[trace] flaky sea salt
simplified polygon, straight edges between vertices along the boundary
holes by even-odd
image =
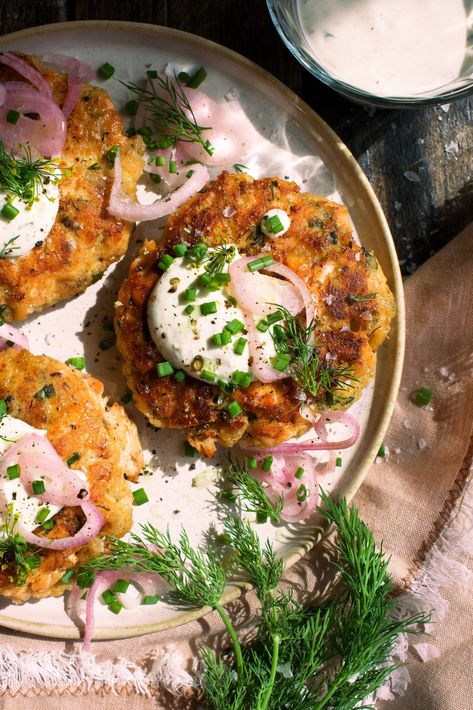
[[[427,444],[426,440],[422,438],[419,438],[417,441],[417,446],[419,450],[422,450],[426,448]]]
[[[420,182],[420,178],[418,174],[413,171],[408,170],[403,173],[403,174],[405,178],[409,181],[414,183],[418,183]]]

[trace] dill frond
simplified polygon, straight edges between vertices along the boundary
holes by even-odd
[[[11,198],[16,197],[23,200],[29,208],[43,191],[47,183],[60,179],[53,173],[58,166],[55,162],[48,159],[39,159],[33,160],[30,147],[24,146],[25,157],[16,157],[7,151],[3,142],[0,137],[0,190],[6,193]]]
[[[7,571],[9,580],[18,586],[22,586],[26,581],[30,573],[40,565],[39,548],[27,543],[23,536],[14,532],[15,525],[18,519],[18,514],[13,512],[13,505],[11,502],[7,507],[4,516],[4,520],[0,526],[0,570]]]
[[[269,517],[274,523],[278,524],[281,520],[280,514],[283,508],[284,502],[280,496],[274,503],[270,500],[260,483],[254,479],[252,475],[239,462],[228,457],[227,464],[224,469],[223,473],[225,478],[239,489],[238,492],[241,502],[242,510],[248,512],[256,514],[259,520],[265,520]]]

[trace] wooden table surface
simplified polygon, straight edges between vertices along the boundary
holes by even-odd
[[[228,47],[251,59],[276,76],[314,108],[340,136],[360,163],[377,194],[391,227],[403,272],[408,274],[448,241],[473,219],[473,97],[446,106],[412,110],[375,110],[360,106],[343,98],[314,78],[300,66],[283,44],[272,25],[264,0],[110,0],[0,0],[0,31],[4,34],[32,26],[62,21],[101,19],[127,20],[168,26],[203,36]]]

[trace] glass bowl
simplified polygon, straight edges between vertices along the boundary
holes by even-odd
[[[310,43],[310,35],[305,30],[302,23],[311,2],[317,7],[317,13],[325,12],[324,22],[334,11],[353,12],[356,5],[357,17],[352,15],[353,34],[361,28],[355,26],[361,13],[367,8],[386,9],[386,0],[266,0],[272,21],[285,44],[300,63],[318,79],[348,98],[360,103],[382,107],[411,108],[446,103],[473,93],[473,0],[436,0],[444,13],[448,7],[447,19],[452,19],[457,30],[460,26],[457,21],[464,8],[465,20],[461,25],[460,35],[450,34],[453,50],[457,54],[458,68],[453,67],[453,76],[439,78],[438,85],[430,80],[428,89],[421,91],[398,90],[389,92],[367,88],[365,81],[353,81],[353,66],[358,68],[357,61],[365,53],[367,74],[378,66],[382,52],[374,52],[370,37],[365,36],[365,42],[359,34],[359,42],[350,49],[355,52],[352,60],[348,59],[351,41],[346,44],[346,53],[342,44],[337,56],[348,60],[345,66],[337,71],[328,67],[315,52]],[[432,12],[424,16],[424,22],[404,25],[403,42],[408,34],[412,39],[409,47],[413,52],[422,50],[422,42],[430,42],[433,60],[441,74],[444,68],[445,46],[437,42],[432,30]],[[322,47],[325,39],[334,35],[325,30],[318,40]],[[462,38],[462,31],[465,35],[465,53],[462,61],[462,45],[457,40]],[[407,59],[408,53],[392,56],[390,60]],[[421,0],[402,0],[416,4]],[[442,18],[436,17],[437,23],[442,23]],[[443,25],[437,24],[437,28],[443,31]],[[402,24],[397,23],[401,33]],[[367,51],[372,51],[371,56],[367,55]],[[360,49],[360,57],[355,53]]]

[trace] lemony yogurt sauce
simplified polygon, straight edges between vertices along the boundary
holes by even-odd
[[[203,371],[214,372],[216,378],[231,383],[234,371],[251,373],[249,348],[247,341],[241,354],[234,353],[235,342],[240,338],[249,339],[244,329],[232,335],[230,342],[220,346],[215,345],[212,339],[215,334],[222,333],[229,322],[239,321],[244,325],[244,317],[240,308],[236,305],[227,286],[211,291],[196,285],[199,276],[205,272],[205,264],[195,266],[185,257],[178,257],[161,276],[150,295],[148,302],[148,323],[151,336],[162,356],[175,367],[198,379],[206,379],[201,375]],[[265,332],[258,331],[261,347],[268,365],[276,354],[272,335],[273,325]],[[196,292],[195,300],[188,304],[182,296],[187,288],[194,288]],[[207,315],[202,315],[201,306],[215,302],[216,311]],[[194,307],[191,313],[185,313],[185,309],[190,305]],[[233,261],[240,258],[236,248]],[[230,264],[226,263],[222,271],[226,273]],[[255,316],[255,323],[258,324],[263,318]]]
[[[314,57],[330,73],[346,83],[378,95],[395,97],[421,94],[437,88],[457,78],[465,56],[467,32],[467,18],[463,0],[298,0],[299,18]]]

